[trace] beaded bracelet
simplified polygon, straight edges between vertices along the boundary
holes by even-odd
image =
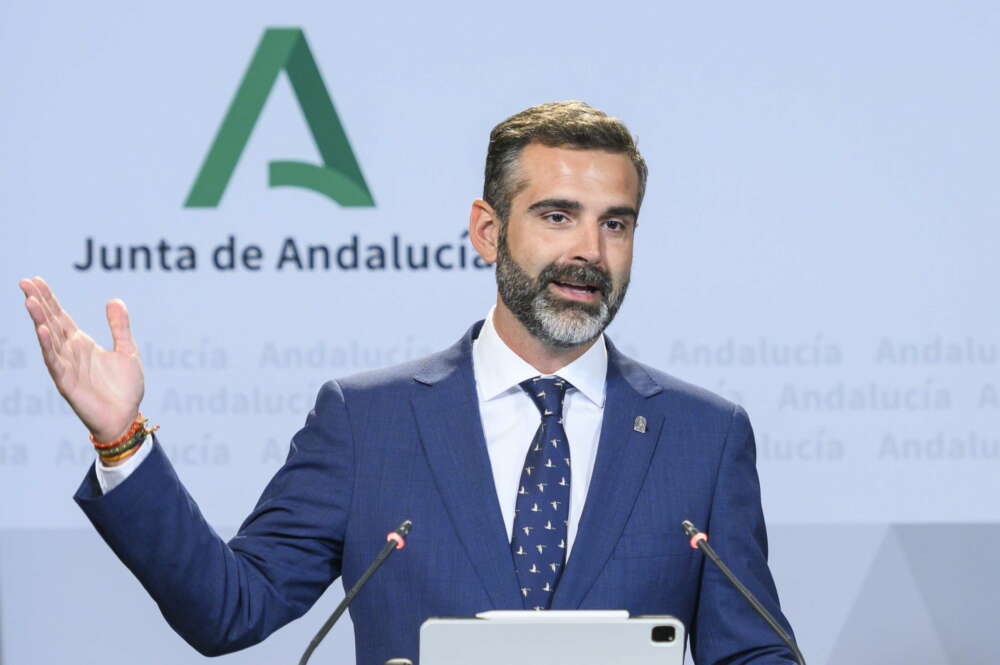
[[[136,418],[132,423],[129,429],[118,439],[112,442],[105,443],[97,441],[92,432],[90,435],[90,440],[95,447],[99,449],[109,449],[122,444],[130,438],[138,429],[143,427],[145,421],[141,413],[138,413]]]
[[[159,426],[148,427],[148,420],[139,413],[136,419],[124,435],[115,441],[107,443],[98,442],[91,433],[90,438],[102,461],[106,463],[123,461],[136,452],[147,436],[158,430]]]

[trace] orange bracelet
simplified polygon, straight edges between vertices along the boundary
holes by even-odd
[[[143,427],[145,420],[140,412],[135,420],[125,434],[115,441],[108,443],[98,442],[92,433],[90,435],[90,440],[95,447],[99,449],[109,449],[123,444],[141,428]]]

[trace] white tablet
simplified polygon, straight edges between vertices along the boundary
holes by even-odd
[[[644,616],[630,617],[626,611],[552,610],[548,611],[494,611],[481,613],[475,618],[429,618],[420,629],[420,665],[622,665],[682,665],[685,651],[685,635],[683,623],[671,616]]]

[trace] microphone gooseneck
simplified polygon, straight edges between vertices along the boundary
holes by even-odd
[[[682,527],[685,533],[689,537],[691,548],[699,549],[713,562],[765,620],[772,629],[786,644],[792,651],[799,665],[805,665],[804,659],[794,640],[783,628],[752,593],[732,572],[719,557],[712,547],[708,544],[708,536],[700,531],[688,520],[682,521]]]
[[[350,604],[354,598],[375,572],[395,550],[404,548],[406,542],[405,539],[412,527],[412,522],[406,519],[399,527],[387,535],[385,545],[368,568],[346,594],[344,598],[310,643],[300,660],[298,665],[306,665],[312,654]]]

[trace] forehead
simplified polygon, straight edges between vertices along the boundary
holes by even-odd
[[[596,149],[585,149],[547,146],[537,143],[531,143],[523,148],[518,160],[517,177],[520,186],[517,198],[534,198],[540,195],[556,195],[575,198],[581,201],[592,200],[605,203],[612,199],[615,204],[635,204],[638,196],[638,175],[632,162],[626,154]]]

